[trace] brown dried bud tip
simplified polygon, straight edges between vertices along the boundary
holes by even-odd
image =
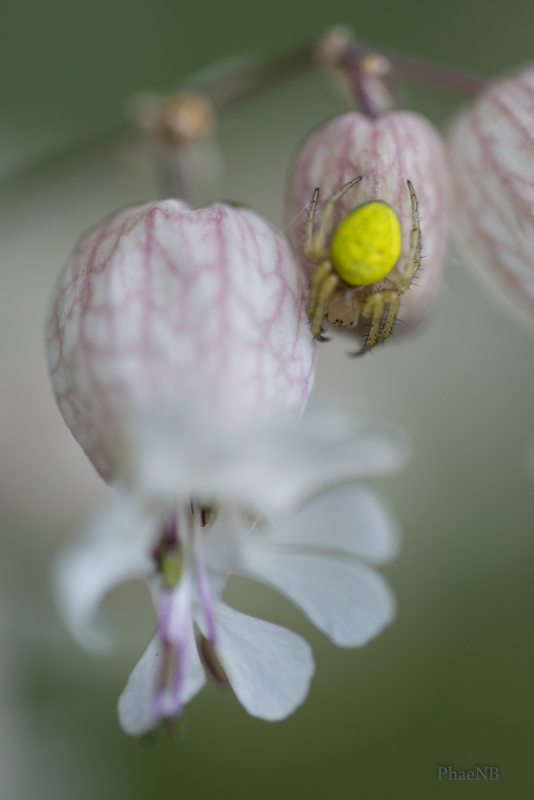
[[[391,62],[386,57],[379,54],[366,54],[361,60],[360,65],[360,69],[363,74],[369,77],[378,78],[383,78],[390,74],[391,70]]]
[[[339,66],[340,62],[353,39],[353,35],[349,29],[340,25],[330,28],[321,38],[316,46],[315,59],[319,66],[326,67],[335,67]]]
[[[188,93],[175,96],[163,106],[161,118],[161,131],[164,136],[174,141],[189,142],[197,141],[206,137],[214,130],[216,117],[214,108],[209,98],[204,95],[196,93]]]

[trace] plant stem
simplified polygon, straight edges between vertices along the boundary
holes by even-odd
[[[362,64],[365,58],[371,56],[382,56],[390,63],[391,71],[383,83],[391,83],[402,79],[469,97],[476,95],[486,84],[485,79],[473,73],[443,64],[367,44],[351,38],[345,33],[345,43],[335,62],[330,62],[330,66],[342,71],[351,84],[353,94],[364,112],[373,117],[384,111],[375,102],[366,77],[362,72]],[[300,48],[287,55],[270,60],[242,59],[230,70],[224,63],[196,74],[182,83],[181,91],[193,89],[208,99],[216,112],[220,113],[254,95],[311,71],[321,65],[319,46],[315,43]],[[183,151],[174,168],[172,179],[167,180],[181,196],[188,194],[184,188],[188,180],[185,148],[178,141],[175,146]],[[6,185],[18,180],[25,174],[43,168],[60,158],[61,154],[56,154],[33,166],[10,176],[4,181]],[[116,137],[120,130],[110,134],[100,135],[93,141],[73,148],[71,154],[83,151]],[[167,162],[172,153],[167,142],[164,147],[159,148]],[[159,132],[154,128],[150,134],[157,137]]]
[[[268,61],[249,61],[236,66],[235,70],[218,72],[217,67],[190,79],[186,84],[204,92],[210,99],[217,110],[221,111],[258,93],[306,73],[318,66],[317,48],[316,44],[299,49],[288,55]],[[350,76],[355,78],[359,71],[362,59],[369,55],[382,55],[391,63],[395,78],[402,79],[471,97],[481,90],[486,84],[486,80],[479,75],[443,64],[367,44],[353,39],[339,59],[338,66]]]
[[[429,60],[373,46],[353,40],[340,60],[340,66],[352,73],[359,68],[362,58],[367,55],[378,54],[386,57],[391,64],[396,77],[442,90],[460,94],[469,97],[474,96],[484,88],[487,82],[484,78],[474,73]]]

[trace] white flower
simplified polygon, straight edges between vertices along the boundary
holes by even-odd
[[[304,285],[287,243],[254,212],[221,204],[193,211],[179,201],[167,200],[120,212],[80,244],[56,288],[48,326],[49,357],[54,388],[64,419],[101,475],[119,490],[119,498],[95,520],[81,541],[62,556],[58,568],[58,595],[64,616],[73,633],[89,647],[101,647],[107,642],[92,620],[101,596],[115,583],[140,575],[149,579],[158,613],[157,633],[131,676],[119,704],[120,722],[129,733],[140,734],[177,715],[205,681],[204,666],[219,681],[229,681],[241,702],[254,715],[273,720],[285,717],[305,698],[314,666],[308,645],[292,632],[231,610],[221,599],[227,575],[237,571],[267,582],[292,598],[320,628],[341,646],[363,645],[393,617],[393,601],[387,585],[362,562],[381,562],[394,551],[394,525],[370,489],[344,487],[313,497],[337,483],[390,472],[405,459],[405,443],[395,435],[355,424],[337,412],[295,423],[305,408],[313,378],[314,351],[302,301]]]
[[[310,647],[297,635],[276,625],[236,612],[220,599],[229,573],[244,574],[270,585],[291,599],[335,643],[346,648],[364,645],[394,618],[394,599],[385,581],[366,564],[381,564],[394,554],[397,544],[397,526],[375,492],[363,485],[343,482],[392,472],[404,462],[407,450],[404,438],[398,433],[355,422],[339,412],[322,412],[306,415],[300,424],[270,424],[224,438],[196,428],[190,420],[151,420],[137,436],[139,470],[135,489],[123,489],[120,496],[94,520],[80,541],[64,553],[57,568],[58,599],[65,618],[74,635],[88,647],[103,648],[109,642],[94,616],[102,596],[115,584],[139,575],[149,579],[158,612],[158,630],[132,673],[118,704],[122,727],[134,736],[150,730],[165,718],[175,718],[205,682],[205,668],[216,680],[229,682],[241,703],[253,715],[270,721],[285,718],[305,699],[314,668]]]

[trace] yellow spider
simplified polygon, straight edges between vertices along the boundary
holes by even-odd
[[[399,306],[399,297],[410,287],[412,280],[420,265],[421,233],[419,225],[417,197],[411,182],[407,181],[411,201],[412,221],[409,252],[403,266],[395,270],[402,248],[401,228],[396,212],[383,201],[372,201],[359,206],[342,219],[334,230],[329,247],[325,241],[336,203],[351,188],[362,180],[361,176],[348,182],[332,195],[326,203],[318,227],[314,232],[315,218],[319,196],[319,188],[315,189],[307,216],[304,251],[307,258],[317,266],[312,278],[307,309],[313,335],[320,340],[324,318],[338,325],[349,327],[357,325],[360,316],[372,319],[364,350],[374,347],[379,339],[384,340],[390,336]],[[388,311],[381,331],[381,325],[386,306]],[[380,286],[376,283],[384,279],[385,283]]]

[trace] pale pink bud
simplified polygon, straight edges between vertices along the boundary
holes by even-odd
[[[79,245],[56,287],[48,324],[48,351],[53,384],[64,420],[103,478],[115,480],[128,457],[128,425],[138,417],[155,413],[193,413],[228,431],[264,421],[278,415],[299,416],[304,409],[313,381],[313,346],[302,302],[302,279],[285,241],[268,223],[252,211],[219,203],[193,211],[182,201],[168,200],[120,211]]]
[[[412,211],[408,181],[412,183],[418,201],[421,238],[421,266],[408,290],[400,298],[400,308],[397,319],[403,323],[395,331],[399,334],[413,328],[427,313],[439,285],[447,249],[448,227],[449,183],[444,149],[440,135],[428,121],[419,114],[405,111],[391,111],[374,120],[355,111],[335,118],[318,129],[307,141],[299,154],[292,176],[289,192],[288,221],[290,225],[290,241],[308,280],[316,268],[304,255],[304,225],[307,207],[317,186],[320,190],[320,202],[316,217],[319,225],[325,201],[351,179],[362,176],[362,180],[343,195],[336,205],[326,239],[328,243],[337,224],[353,209],[370,201],[383,201],[395,211],[400,223],[403,247],[394,269],[402,270],[408,257],[412,224]]]
[[[512,310],[532,326],[534,322],[534,67],[530,66],[489,86],[478,98],[472,107],[461,115],[451,131],[449,144],[454,196],[454,234],[462,255],[474,266],[490,289]]]

